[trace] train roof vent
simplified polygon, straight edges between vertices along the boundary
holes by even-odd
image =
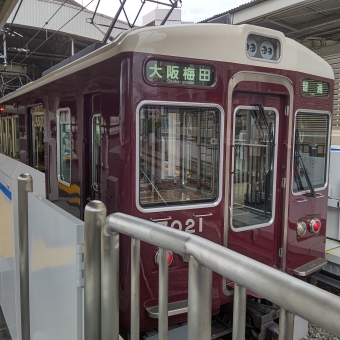
[[[42,76],[49,74],[58,69],[69,64],[74,61],[100,48],[106,44],[101,42],[97,42],[89,46],[73,55],[57,64],[43,72]]]

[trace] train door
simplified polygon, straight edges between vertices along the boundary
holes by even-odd
[[[42,106],[36,106],[30,109],[30,134],[31,138],[30,143],[30,166],[40,171],[44,172],[45,168],[44,141],[44,111]]]
[[[12,128],[13,150],[13,157],[18,160],[19,158],[20,153],[19,136],[19,118],[16,114],[15,116],[12,116]]]
[[[284,108],[286,97],[277,95],[264,95],[234,92],[233,97],[232,160],[230,179],[230,194],[229,205],[230,217],[227,238],[227,247],[276,268],[279,264],[279,241],[281,225],[279,216],[282,212],[283,202],[281,189],[282,171],[285,161],[282,162],[282,151],[280,147],[286,132],[284,128],[286,117],[284,113]]]
[[[84,157],[85,161],[85,183],[86,183],[84,192],[86,197],[85,204],[92,200],[101,200],[102,196],[101,177],[102,162],[101,151],[101,123],[102,121],[100,105],[100,93],[95,93],[93,94],[89,94],[85,96],[84,104],[85,114],[85,122],[84,126],[85,130],[85,142],[84,149],[85,153]]]
[[[5,154],[7,153],[6,133],[6,118],[0,118],[0,125],[1,149],[0,151]]]

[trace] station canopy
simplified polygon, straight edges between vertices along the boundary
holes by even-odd
[[[332,124],[333,132],[332,138],[337,137],[340,144],[340,0],[254,0],[250,2],[228,11],[214,16],[201,22],[235,24],[251,24],[281,31],[288,37],[297,41],[309,48],[329,62],[333,69],[335,76],[334,94],[335,93]]]
[[[305,44],[312,49],[316,49],[319,54],[324,55],[340,52],[339,46],[335,47],[340,41],[340,4],[338,0],[255,0],[228,11],[214,16],[201,22],[218,22],[232,24],[241,24],[246,23],[282,31],[286,36]],[[308,45],[307,41],[313,41],[315,42]]]

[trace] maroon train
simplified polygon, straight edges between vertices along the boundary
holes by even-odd
[[[333,88],[333,73],[330,66],[314,53],[279,32],[253,26],[205,25],[193,25],[143,28],[126,32],[118,37],[114,42],[48,74],[1,99],[0,140],[2,152],[44,172],[46,176],[46,198],[82,220],[85,204],[94,199],[104,201],[110,214],[119,211],[199,235],[280,270],[299,277],[305,277],[320,269],[324,264],[330,134]],[[141,329],[149,329],[157,325],[146,311],[146,307],[157,306],[158,269],[155,259],[157,248],[142,243],[141,254]],[[185,301],[187,297],[188,260],[175,254],[169,268],[169,302]],[[128,240],[123,238],[121,261],[121,307],[123,329],[129,330],[130,283],[129,279],[130,247]],[[213,314],[217,313],[222,305],[232,301],[232,282],[213,274]],[[184,314],[171,317],[170,323],[186,320]]]

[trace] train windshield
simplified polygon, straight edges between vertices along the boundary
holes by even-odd
[[[151,207],[213,202],[218,199],[220,138],[220,111],[215,108],[168,106],[147,106],[141,108],[139,116],[139,204],[143,207]]]
[[[277,147],[276,143],[277,117],[277,111],[265,109],[259,104],[257,109],[240,109],[235,113],[234,136],[234,164],[232,204],[233,208],[232,213],[232,226],[235,228],[240,228],[261,227],[269,225],[274,217],[273,212],[274,197],[275,171],[274,167]]]
[[[328,142],[329,138],[329,114],[323,113],[298,112],[296,116],[295,129],[295,142],[293,175],[293,191],[294,193],[311,191],[322,188],[326,185],[327,179]]]

